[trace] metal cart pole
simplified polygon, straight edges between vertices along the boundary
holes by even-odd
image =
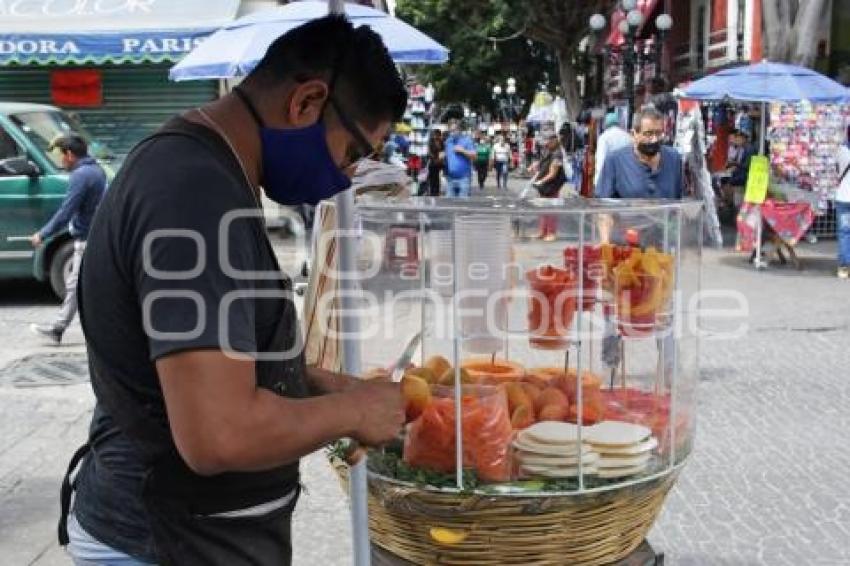
[[[337,212],[337,243],[339,251],[339,305],[343,314],[340,318],[340,328],[342,333],[341,346],[344,371],[351,375],[360,375],[361,371],[360,349],[354,337],[359,329],[359,322],[356,317],[350,315],[356,307],[353,292],[356,286],[352,276],[355,269],[355,237],[353,227],[354,205],[354,191],[346,191],[335,197]],[[371,566],[368,511],[367,456],[362,459],[350,468],[349,487],[354,562],[354,566]]]
[[[353,312],[354,298],[351,292],[355,287],[352,276],[355,266],[355,243],[353,233],[354,193],[351,189],[336,196],[339,261],[339,278],[340,306],[343,313]],[[366,459],[365,455],[361,460],[350,469],[349,486],[353,548],[353,565],[358,566],[371,566],[368,509],[368,491]],[[340,327],[343,334],[341,346],[345,371],[351,375],[359,375],[361,367],[359,346],[352,337],[358,332],[359,322],[355,317],[343,315],[340,321]],[[332,14],[344,14],[344,0],[328,0],[328,11]]]

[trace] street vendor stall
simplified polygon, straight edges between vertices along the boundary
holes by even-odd
[[[759,140],[759,157],[752,158],[744,201],[738,220],[742,235],[738,248],[747,252],[754,246],[754,263],[758,269],[767,265],[762,259],[761,247],[765,228],[765,211],[769,216],[767,223],[767,233],[780,251],[784,248],[795,258],[793,247],[811,224],[811,208],[808,202],[800,202],[794,207],[772,203],[766,207],[762,206],[770,192],[771,184],[780,178],[772,175],[766,149],[768,138],[768,121],[772,121],[771,134],[776,136],[773,161],[785,175],[784,181],[789,182],[787,173],[791,171],[802,172],[800,166],[821,168],[825,174],[830,160],[834,158],[825,147],[826,143],[822,138],[832,136],[833,125],[824,123],[826,134],[815,131],[822,125],[814,123],[810,118],[819,115],[812,109],[814,105],[839,105],[850,102],[850,90],[810,69],[765,61],[754,65],[726,69],[692,83],[682,93],[683,98],[704,101],[718,101],[729,100],[761,103],[761,124]],[[836,124],[845,113],[839,106],[832,107],[824,106],[823,115],[833,116]],[[812,188],[821,187],[821,192],[828,195],[832,176],[824,174],[823,179],[814,182]],[[790,113],[798,110],[807,120],[797,122]],[[774,183],[774,194],[780,192],[780,183]],[[786,198],[800,193],[785,191]],[[800,138],[806,139],[805,143],[798,142]]]

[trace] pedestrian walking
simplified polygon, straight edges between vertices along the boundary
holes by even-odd
[[[507,190],[508,177],[509,171],[509,165],[511,150],[509,144],[505,142],[504,137],[500,135],[496,137],[496,141],[493,147],[493,157],[495,173],[496,173],[497,187],[500,190]]]
[[[433,197],[440,196],[440,178],[444,167],[445,147],[441,130],[435,128],[432,130],[428,147],[428,179],[429,195]]]
[[[595,169],[594,184],[598,185],[601,172],[606,158],[614,152],[625,147],[630,147],[633,142],[631,135],[624,129],[620,126],[617,114],[613,113],[609,113],[605,116],[604,123],[604,130],[597,140],[595,159]]]
[[[445,141],[446,178],[447,184],[446,195],[452,197],[470,197],[472,164],[476,156],[475,147],[471,138],[465,133],[461,131],[460,122],[456,119],[451,119],[449,123],[449,134]]]
[[[542,157],[539,163],[533,183],[542,198],[556,198],[565,182],[563,159],[558,136],[551,133],[546,139],[542,152]],[[556,237],[558,216],[542,214],[540,218],[540,230],[538,237],[546,241],[554,241]]]
[[[365,25],[356,29],[344,17],[332,15],[310,21],[276,39],[256,67],[230,94],[174,118],[130,153],[102,203],[88,240],[89,250],[80,270],[80,309],[96,400],[87,444],[74,455],[63,485],[60,537],[77,565],[220,566],[238,564],[278,566],[292,563],[291,519],[300,491],[299,458],[343,437],[350,437],[365,446],[379,446],[397,437],[405,416],[399,384],[370,382],[305,366],[291,284],[278,265],[262,220],[261,194],[282,205],[315,204],[348,189],[359,162],[375,154],[375,148],[406,109],[407,90],[379,36]]]
[[[77,311],[77,286],[79,271],[90,227],[96,211],[106,190],[107,179],[104,171],[94,158],[88,156],[88,148],[84,139],[76,135],[68,135],[55,140],[50,150],[57,149],[61,154],[62,167],[70,172],[69,183],[66,195],[60,207],[44,227],[31,237],[32,246],[37,247],[66,228],[73,240],[73,252],[71,268],[65,275],[65,294],[61,308],[51,324],[34,324],[30,327],[34,332],[48,339],[55,344],[59,344],[65,331],[71,323]]]
[[[850,279],[850,148],[848,144],[849,140],[845,140],[845,144],[840,147],[838,152],[837,165],[839,172],[839,185],[835,197],[835,205],[838,240],[838,265],[837,276],[842,279]]]
[[[487,137],[483,134],[479,134],[475,146],[476,157],[475,158],[475,169],[476,169],[479,191],[483,192],[490,167],[492,159],[492,147]]]

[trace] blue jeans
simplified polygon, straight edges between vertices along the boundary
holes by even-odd
[[[507,189],[508,175],[508,163],[504,161],[496,161],[494,165],[496,170],[497,188],[500,189]]]
[[[471,177],[464,177],[462,178],[447,178],[446,196],[451,197],[470,197]]]
[[[850,267],[850,202],[835,201],[838,248],[838,260],[839,266]]]

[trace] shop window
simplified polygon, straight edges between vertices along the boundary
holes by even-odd
[[[101,71],[96,69],[69,69],[67,70],[55,70],[51,72],[51,97],[54,104],[66,107],[97,107],[102,105],[102,78]]]

